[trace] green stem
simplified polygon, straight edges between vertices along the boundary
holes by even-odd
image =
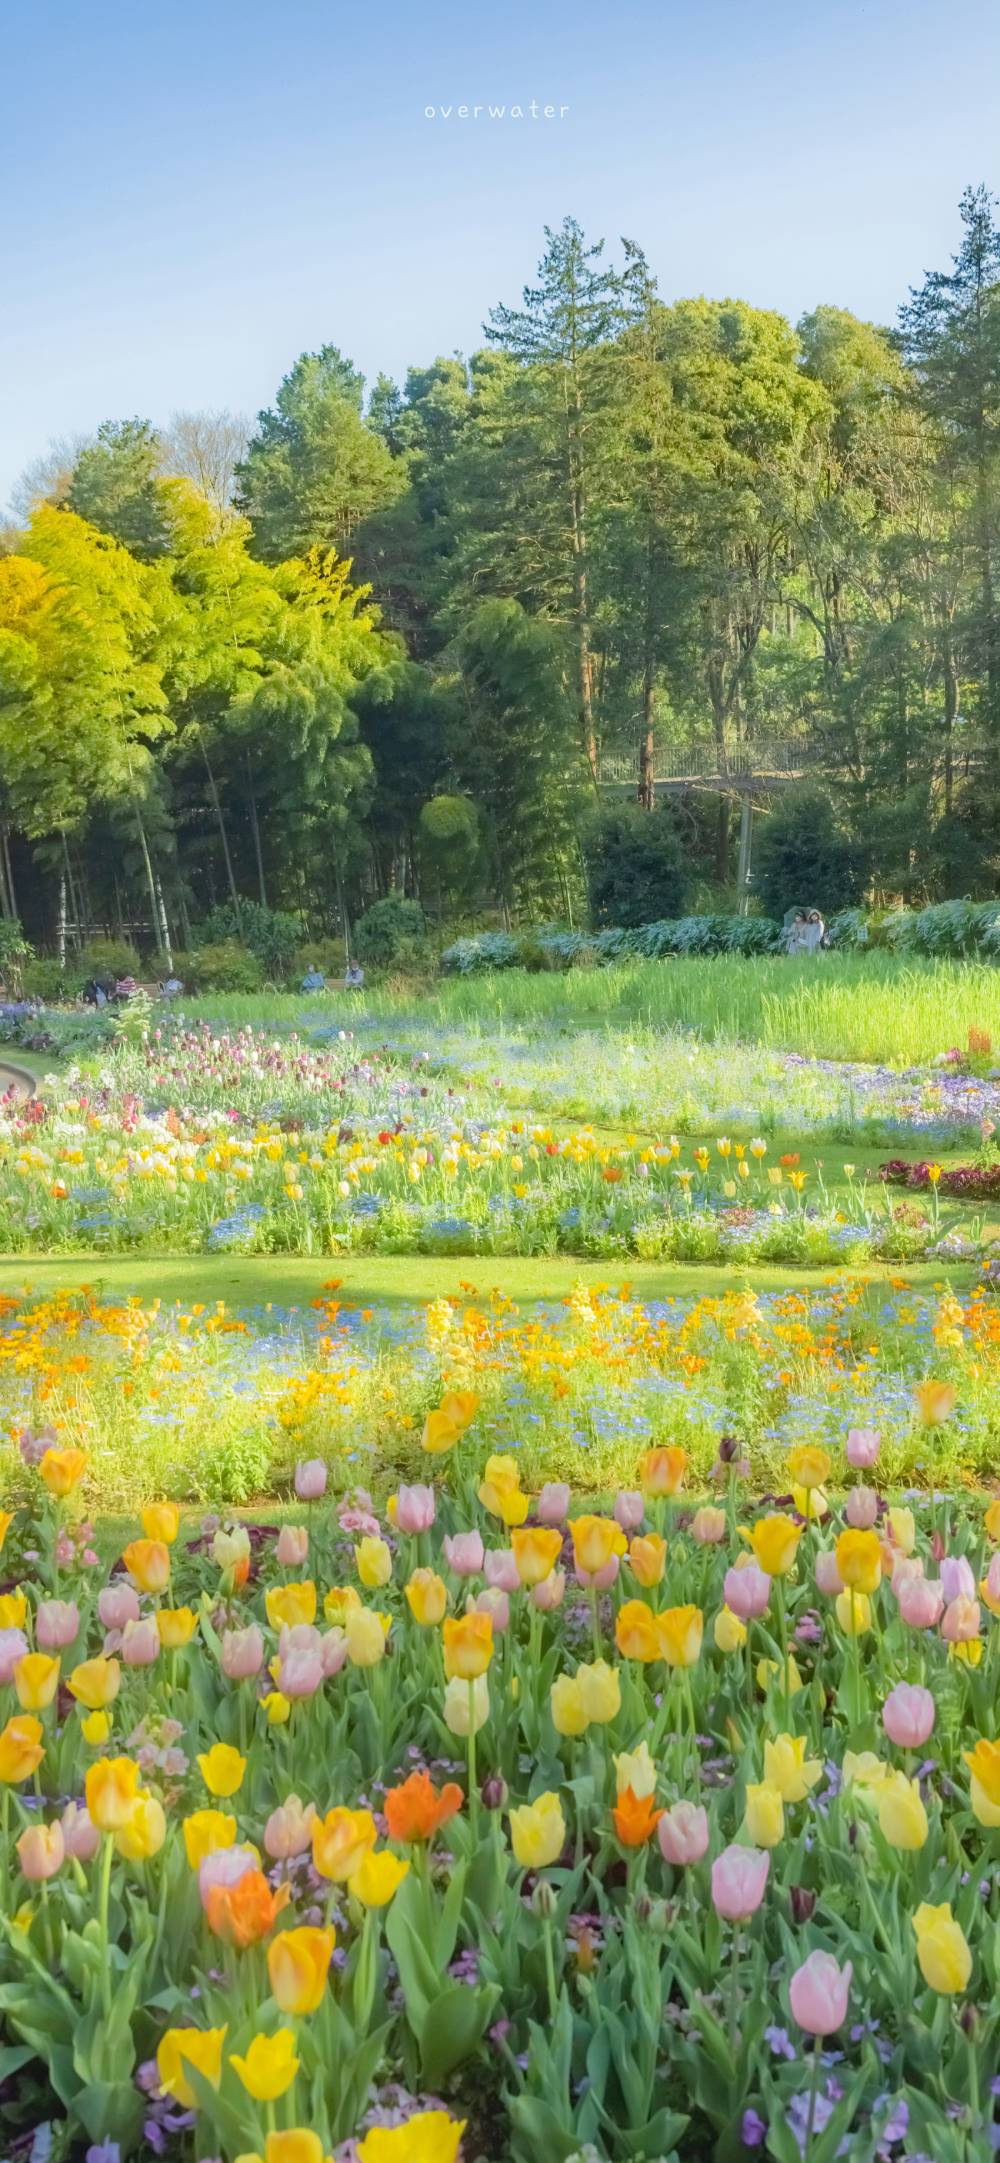
[[[552,1937],[552,1922],[550,1917],[546,1916],[542,1925],[550,2016],[553,2023],[556,2021],[558,2009]]]
[[[734,1922],[732,1948],[730,1987],[729,2028],[729,2039],[731,2055],[735,2058],[738,2049],[739,2027],[738,2023],[739,2011],[739,1963],[741,1939],[741,1925]]]
[[[104,1836],[104,1850],[100,1884],[99,1907],[99,1924],[102,1952],[102,2001],[105,2020],[109,2017],[111,2008],[111,1975],[109,1953],[109,1906],[111,1869],[114,1852],[114,1835],[108,1831]]]
[[[600,1629],[598,1614],[598,1596],[596,1588],[591,1587],[588,1595],[591,1609],[592,1627],[592,1639],[594,1658],[596,1662],[603,1658],[603,1642]]]
[[[475,1694],[475,1684],[471,1679],[468,1684],[469,1702],[469,1727],[467,1744],[468,1762],[468,1786],[470,1831],[475,1845],[478,1837],[479,1799],[476,1775]]]
[[[806,2133],[806,2146],[805,2151],[806,2163],[812,2150],[815,2114],[821,2061],[819,2038],[814,2038],[812,2077],[811,2078],[809,2110]]]

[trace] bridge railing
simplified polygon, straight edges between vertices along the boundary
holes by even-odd
[[[753,774],[792,775],[825,763],[822,745],[791,739],[763,739],[725,746],[724,764],[715,743],[657,745],[654,750],[654,782],[727,775],[735,777]],[[638,751],[603,755],[599,763],[599,779],[606,784],[639,785]]]

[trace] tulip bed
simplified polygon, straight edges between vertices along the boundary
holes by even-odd
[[[323,1458],[296,1462],[294,1508],[279,1530],[216,1518],[185,1526],[174,1503],[149,1500],[138,1536],[99,1565],[100,1528],[83,1522],[87,1452],[26,1429],[19,1444],[23,1485],[3,1523],[6,1586],[0,1595],[0,2097],[9,2152],[27,2156],[44,2118],[51,2152],[106,2163],[133,2153],[280,2163],[559,2163],[899,2158],[984,2163],[997,2148],[1000,1768],[997,1715],[1000,1505],[934,1494],[934,1471],[958,1385],[935,1375],[917,1385],[911,1412],[925,1439],[930,1491],[911,1505],[880,1495],[881,1437],[867,1426],[789,1453],[790,1497],[751,1504],[744,1443],[722,1435],[706,1502],[677,1443],[633,1455],[629,1484],[585,1504],[551,1479],[530,1493],[516,1458],[485,1440],[479,1391],[445,1380],[419,1431],[422,1474],[376,1507],[367,1491],[333,1492]]]

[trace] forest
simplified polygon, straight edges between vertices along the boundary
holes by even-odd
[[[993,199],[982,186],[962,197],[951,267],[927,272],[885,327],[821,303],[795,323],[742,299],[663,299],[639,244],[590,241],[571,217],[546,233],[535,284],[489,312],[482,349],[411,366],[402,389],[383,374],[370,386],[335,344],[299,356],[255,422],[224,412],[107,420],[90,441],[56,442],[24,477],[0,543],[0,909],[57,967],[106,940],[156,958],[285,926],[287,940],[339,942],[377,900],[416,902],[439,930],[644,922],[688,910],[733,908],[739,817],[731,794],[653,791],[657,757],[792,744],[805,774],[762,808],[752,909],[774,909],[797,862],[819,865],[826,909],[994,896],[1000,871],[1000,240]],[[612,761],[635,773],[634,786],[607,787]]]

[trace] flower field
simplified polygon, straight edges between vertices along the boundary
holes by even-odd
[[[0,1312],[0,2114],[10,2163],[326,2163],[833,2163],[986,2163],[1000,2145],[1000,1719],[999,1321],[988,1218],[994,1080],[988,1071],[837,1068],[679,1031],[535,1038],[523,1060],[496,1030],[297,1035],[174,1023],[48,1078],[38,1103],[6,1107],[0,1227],[9,1261]],[[517,1269],[548,1254],[565,1292],[518,1291]],[[67,1285],[32,1288],[32,1257],[67,1257]],[[417,1257],[433,1255],[450,1275],[450,1289],[428,1298]],[[297,1253],[309,1287],[290,1305],[279,1273]],[[179,1256],[191,1296],[148,1289]],[[235,1256],[253,1297],[219,1296]],[[142,1255],[143,1291],[127,1289],[128,1254]]]

